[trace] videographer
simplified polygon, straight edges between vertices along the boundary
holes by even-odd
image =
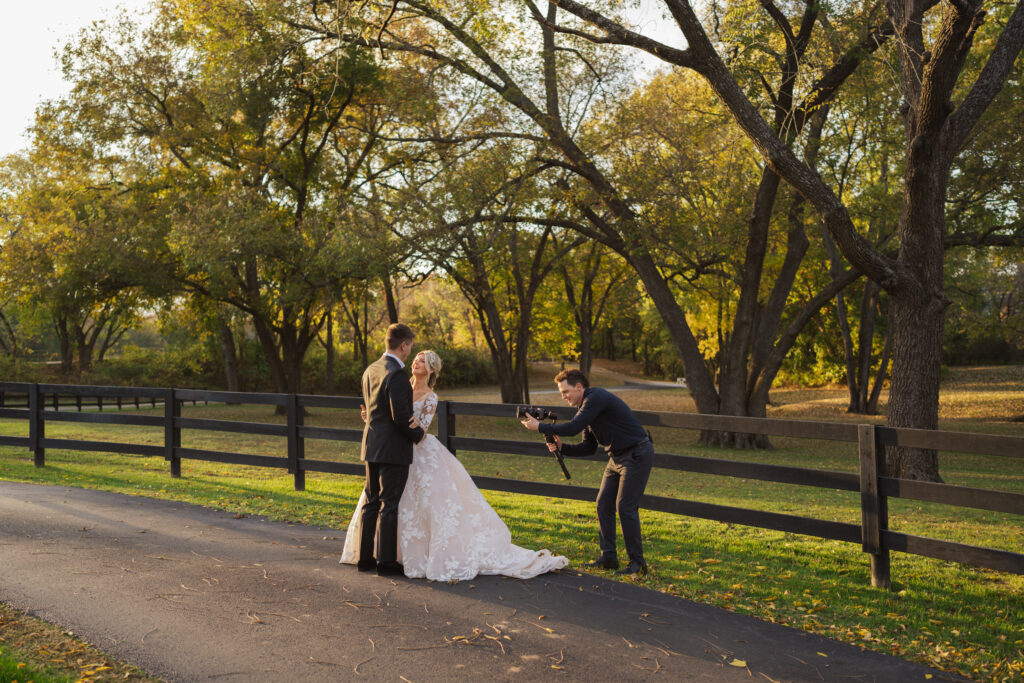
[[[654,452],[650,436],[624,401],[605,389],[590,387],[587,377],[577,369],[561,371],[554,379],[563,400],[579,409],[571,421],[558,424],[543,424],[527,413],[521,421],[526,428],[555,436],[555,443],[547,443],[551,453],[560,450],[563,456],[584,457],[595,453],[599,445],[610,455],[597,499],[601,556],[585,567],[616,569],[616,574],[636,578],[648,572],[642,550],[639,504],[650,475]],[[615,515],[617,510],[629,561],[625,568],[620,569],[616,549]],[[562,444],[558,436],[573,436],[583,431],[583,441],[574,445]]]

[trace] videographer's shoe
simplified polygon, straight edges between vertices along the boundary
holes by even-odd
[[[584,568],[597,569],[599,568],[604,569],[618,569],[620,565],[616,558],[606,558],[602,557],[584,564]]]
[[[614,572],[618,576],[625,576],[632,579],[636,579],[646,575],[648,570],[646,564],[642,564],[631,560],[627,566]]]

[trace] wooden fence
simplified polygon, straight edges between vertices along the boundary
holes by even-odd
[[[181,477],[181,460],[198,460],[287,469],[298,491],[305,489],[305,473],[310,471],[363,476],[363,465],[305,458],[305,441],[311,439],[359,442],[362,430],[306,426],[302,423],[306,408],[358,409],[362,398],[352,397],[0,382],[0,418],[27,420],[29,436],[0,436],[0,445],[25,447],[33,452],[35,466],[44,467],[46,448],[133,454],[166,458],[172,477]],[[654,467],[738,478],[860,492],[862,516],[860,525],[645,494],[641,504],[645,509],[856,543],[870,556],[872,585],[890,587],[890,551],[898,551],[1024,575],[1024,554],[896,532],[889,529],[888,498],[900,498],[1024,515],[1024,494],[894,478],[882,475],[885,447],[898,446],[1004,457],[1018,465],[1024,457],[1024,437],[895,428],[873,425],[638,411],[636,415],[645,426],[679,429],[722,431],[858,443],[859,473],[851,473],[656,452]],[[437,411],[438,438],[454,453],[460,450],[542,457],[551,457],[542,440],[520,441],[458,435],[458,416],[512,417],[515,409],[509,405],[440,401]],[[287,437],[287,457],[224,452],[181,447],[182,429],[219,431]],[[163,446],[46,437],[46,423],[59,421],[163,427]],[[182,417],[181,404],[198,401],[238,404],[261,404],[281,407],[287,415],[285,425]],[[475,476],[474,481],[483,489],[579,500],[596,500],[597,489],[568,485]],[[119,407],[162,404],[163,416],[101,411],[105,400]],[[60,411],[57,396],[70,398],[76,407],[83,398],[98,402],[99,412]],[[565,420],[575,411],[563,406],[549,408]]]

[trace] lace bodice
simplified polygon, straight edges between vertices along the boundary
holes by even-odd
[[[426,431],[431,423],[436,412],[438,401],[438,397],[433,391],[429,391],[418,401],[414,402],[413,407],[413,414],[418,420],[422,428]]]

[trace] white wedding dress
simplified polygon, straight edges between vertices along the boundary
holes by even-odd
[[[508,528],[487,502],[461,463],[436,437],[428,434],[415,448],[407,482],[399,507],[398,534],[398,561],[403,563],[405,576],[439,581],[470,580],[479,574],[500,575],[526,579],[567,566],[567,557],[553,555],[546,549],[534,551],[514,545]],[[360,498],[348,527],[341,562],[354,565],[358,561],[364,491]],[[433,418],[438,400],[436,394],[430,392],[413,405],[413,412],[425,430]]]

